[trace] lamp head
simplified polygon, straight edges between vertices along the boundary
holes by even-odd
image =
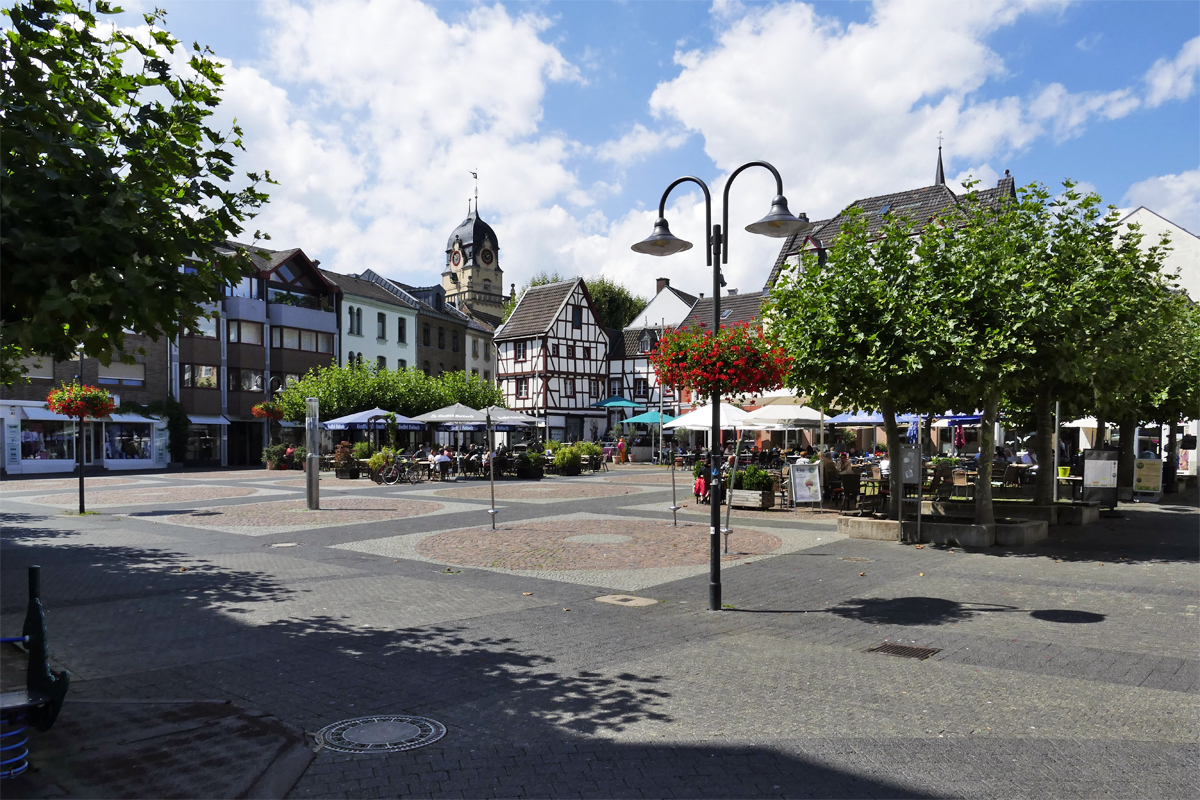
[[[653,233],[645,239],[635,244],[630,248],[635,252],[657,256],[664,256],[671,255],[691,249],[693,245],[689,242],[674,236],[669,229],[667,221],[661,217],[656,220]]]
[[[769,213],[759,221],[746,226],[748,232],[764,235],[773,238],[784,238],[806,230],[810,225],[806,215],[802,213],[797,217],[790,212],[785,196],[779,195],[774,198]]]

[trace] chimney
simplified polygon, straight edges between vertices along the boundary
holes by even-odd
[[[700,292],[699,294],[699,298],[704,298],[705,296],[704,292]]]
[[[735,288],[730,288],[726,291],[728,292],[728,296],[736,296],[738,292],[739,291]]]
[[[669,279],[660,277],[656,281],[656,295],[664,289],[669,287]]]

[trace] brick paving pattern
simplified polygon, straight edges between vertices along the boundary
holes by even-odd
[[[323,497],[319,511],[308,511],[305,499],[216,507],[157,518],[162,523],[226,530],[231,529],[284,529],[291,530],[392,520],[429,514],[440,510],[444,507],[436,502],[385,497]]]
[[[569,483],[541,483],[499,484],[495,488],[497,500],[566,500],[592,498],[613,497],[638,493],[640,490],[634,486],[619,486],[600,484],[591,484],[580,481]],[[436,494],[440,497],[463,499],[490,500],[490,486],[486,485],[437,490]]]
[[[702,526],[673,527],[667,524],[634,519],[606,520],[599,534],[596,520],[566,520],[547,522],[534,521],[501,525],[494,532],[487,528],[451,531],[427,537],[418,544],[417,551],[427,557],[450,564],[519,570],[585,570],[630,569],[702,565],[708,563],[709,539],[707,529]],[[738,553],[725,556],[726,560],[736,560],[747,555],[766,555],[780,548],[782,542],[777,537],[758,531],[745,531],[737,536]],[[596,542],[597,535],[606,539]]]
[[[252,487],[196,486],[178,487],[166,490],[162,486],[120,490],[86,491],[86,507],[91,508],[106,508],[166,503],[189,502],[244,497],[256,494],[259,490]],[[22,499],[24,502],[62,508],[77,508],[78,496],[71,494],[59,494]]]
[[[73,478],[21,480],[10,480],[0,481],[0,492],[16,492],[49,491],[77,488],[78,484],[78,477]],[[85,476],[85,489],[96,486],[106,486],[136,484],[140,481],[136,478],[104,477],[95,477]]]
[[[637,474],[624,473],[604,477],[605,481],[623,484],[631,483],[636,484],[671,486],[671,474],[650,473],[646,474]],[[690,492],[694,481],[689,472],[677,472],[675,477],[676,485],[682,491]]]

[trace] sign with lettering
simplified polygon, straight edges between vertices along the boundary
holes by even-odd
[[[1115,488],[1117,484],[1117,470],[1118,462],[1114,460],[1087,459],[1084,464],[1083,484],[1085,488]]]
[[[790,470],[792,493],[794,503],[821,503],[821,489],[819,464],[811,463],[797,463],[791,465]]]
[[[1162,491],[1162,462],[1157,459],[1138,459],[1135,463],[1135,477],[1134,490],[1138,492],[1158,493]]]

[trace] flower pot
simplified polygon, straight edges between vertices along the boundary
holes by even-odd
[[[267,460],[265,464],[267,470],[276,470],[276,461]]]
[[[544,474],[542,466],[536,467],[516,467],[516,474],[518,479],[533,480],[541,480]]]
[[[567,465],[561,468],[560,474],[564,476],[577,476],[581,474],[581,464],[575,464],[571,465]]]
[[[354,468],[352,469],[335,469],[335,476],[340,479],[358,479],[360,474],[359,469]]]
[[[730,505],[737,507],[763,510],[774,507],[775,496],[773,490],[732,490],[730,497]]]

